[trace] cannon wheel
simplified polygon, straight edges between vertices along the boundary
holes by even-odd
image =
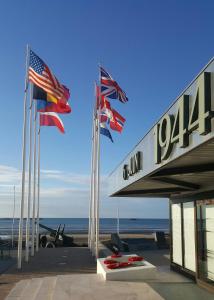
[[[45,248],[55,248],[55,244],[52,242],[47,242]]]
[[[40,246],[43,248],[45,248],[47,243],[47,237],[45,236],[41,236],[40,239]]]

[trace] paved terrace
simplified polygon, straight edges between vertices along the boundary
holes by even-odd
[[[77,247],[73,248],[68,247],[64,248],[40,248],[39,252],[35,254],[35,256],[30,258],[29,263],[23,262],[23,266],[21,271],[18,271],[16,267],[16,262],[14,259],[14,264],[5,272],[0,276],[0,300],[3,300],[15,284],[17,282],[24,279],[39,277],[53,276],[67,274],[76,273],[81,274],[96,273],[96,264],[87,247]],[[4,264],[7,262],[5,260]],[[0,265],[1,267],[1,260]]]
[[[157,266],[158,271],[157,278],[153,280],[133,282],[109,281],[104,281],[101,276],[96,274],[96,265],[87,248],[59,248],[57,249],[42,249],[28,264],[24,263],[22,271],[17,271],[15,266],[11,267],[8,271],[0,276],[0,300],[4,299],[16,282],[19,282],[10,293],[6,300],[91,300],[158,300],[162,299],[171,300],[180,300],[187,299],[202,300],[204,299],[209,300],[213,299],[213,295],[197,286],[194,282],[174,272],[169,270],[169,255],[168,250],[148,250],[136,253],[142,255],[149,261]]]

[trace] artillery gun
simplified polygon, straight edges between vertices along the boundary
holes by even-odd
[[[73,237],[69,236],[64,233],[65,227],[65,223],[61,231],[61,223],[58,227],[57,230],[50,228],[42,224],[39,224],[40,227],[48,231],[49,233],[50,234],[46,234],[40,235],[40,246],[44,248],[66,247],[69,247],[76,246],[73,241]]]

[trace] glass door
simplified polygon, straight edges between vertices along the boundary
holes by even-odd
[[[197,228],[198,250],[198,279],[203,282],[207,283],[214,287],[214,200],[202,200],[197,202]]]

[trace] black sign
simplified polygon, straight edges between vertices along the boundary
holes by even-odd
[[[128,180],[130,176],[132,176],[137,173],[142,169],[142,152],[138,151],[133,157],[131,157],[129,165],[127,164],[126,163],[123,167],[123,178],[124,180]]]

